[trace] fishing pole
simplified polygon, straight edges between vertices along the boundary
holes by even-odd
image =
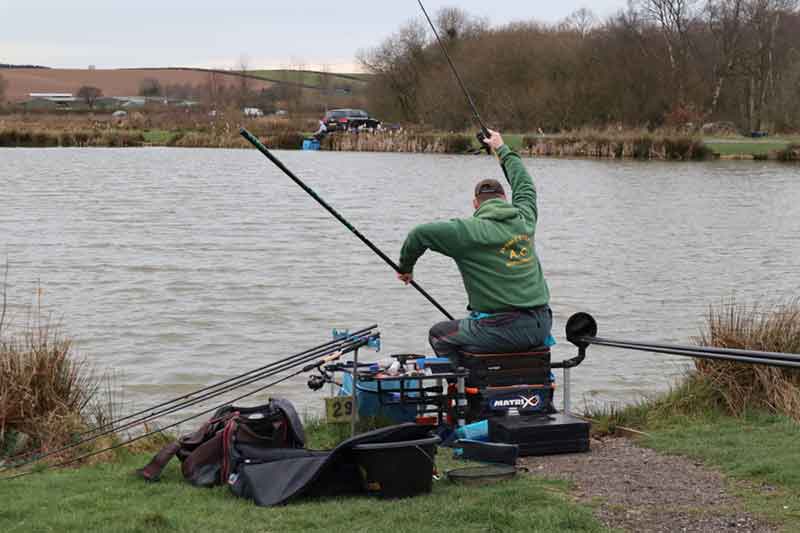
[[[583,350],[591,344],[633,350],[676,355],[703,359],[707,359],[790,368],[800,368],[800,356],[781,353],[699,346],[674,345],[659,343],[649,343],[602,338],[597,337],[598,328],[595,319],[587,313],[578,313],[569,318],[566,329],[568,340]]]
[[[608,346],[615,344],[624,344],[631,347],[639,347],[645,349],[651,349],[676,350],[686,352],[695,352],[726,357],[742,357],[754,359],[763,359],[781,361],[800,364],[800,355],[795,355],[782,353],[745,350],[700,346],[677,345],[609,339],[596,337],[590,342],[593,344]]]
[[[286,360],[278,366],[244,379],[234,382],[220,389],[151,413],[144,417],[132,421],[122,426],[113,428],[80,440],[32,459],[0,468],[0,472],[34,463],[49,457],[60,454],[110,434],[129,429],[188,408],[278,374],[284,371],[296,368],[300,365],[305,365],[300,372],[308,372],[315,368],[316,363],[310,365],[306,364],[323,355],[323,361],[328,362],[327,357],[337,353],[337,358],[342,354],[356,349],[369,343],[369,339],[380,335],[376,334],[366,336],[351,338],[342,344],[312,352],[290,361]]]
[[[595,339],[590,343],[602,346],[613,347],[637,351],[642,351],[682,356],[696,358],[752,364],[758,364],[769,366],[800,369],[800,360],[791,360],[761,357],[753,357],[726,355],[709,353],[701,350],[691,349],[690,350],[664,347],[660,347],[653,345],[634,344],[607,340]]]
[[[315,347],[263,366],[244,373],[191,392],[185,395],[177,397],[154,406],[126,416],[104,425],[83,433],[80,436],[102,430],[108,427],[114,426],[126,420],[140,416],[154,410],[182,400],[187,399],[193,396],[227,384],[231,382],[262,371],[266,370],[271,367],[324,348],[345,342],[348,338],[352,338],[368,332],[378,327],[376,323],[370,327],[355,331],[347,336],[338,339],[334,339]]]
[[[481,128],[477,137],[480,142],[487,150],[487,153],[491,151],[485,141],[490,135],[489,130],[482,119],[478,111],[475,103],[460,75],[447,49],[421,0],[417,1],[440,46],[466,98],[468,103],[472,110],[474,116]]]
[[[153,435],[163,432],[200,417],[217,411],[223,407],[231,405],[244,399],[297,376],[312,369],[330,362],[333,360],[329,357],[320,359],[315,363],[257,389],[239,396],[215,407],[196,414],[164,427],[130,439],[121,443],[92,452],[73,459],[52,465],[48,465],[41,470],[33,470],[6,477],[0,478],[0,481],[17,479],[38,472],[42,472],[51,469],[64,467],[101,454],[118,449]],[[339,357],[356,348],[345,351],[337,352]]]
[[[307,193],[382,259],[397,272],[401,273],[398,265],[374,244],[353,226],[340,214],[299,178],[290,170],[275,156],[251,133],[246,128],[240,128],[240,134]],[[413,280],[409,283],[432,304],[450,320],[454,320],[454,317],[417,283]]]
[[[246,377],[258,373],[262,373],[283,364],[333,346],[338,346],[350,339],[372,331],[378,325],[375,325],[362,329],[343,337],[329,341],[318,346],[304,351],[214,384],[194,391],[182,396],[164,402],[81,433],[76,436],[78,440],[58,450],[49,452],[50,455],[57,454],[79,445],[109,434],[140,424],[159,414],[158,410],[191,398],[201,393],[206,393],[229,384],[235,385]],[[15,455],[10,459],[18,461],[44,451],[41,449]],[[123,427],[118,427],[119,423],[136,418]],[[143,415],[147,415],[142,419],[135,419]]]

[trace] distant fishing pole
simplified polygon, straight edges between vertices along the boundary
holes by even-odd
[[[421,0],[417,1],[434,34],[459,84],[472,110],[474,116],[481,128],[481,132],[476,136],[489,153],[490,151],[484,140],[490,136],[489,130],[482,119],[478,111],[473,99],[454,64],[450,55]]]
[[[241,128],[240,133],[247,140],[274,164],[332,215],[398,273],[400,273],[400,269],[398,265],[381,250],[354,227],[349,222],[290,170],[275,156],[271,153],[267,147],[245,128]],[[440,304],[418,284],[413,280],[409,283],[432,304],[450,320],[454,320],[454,317]]]

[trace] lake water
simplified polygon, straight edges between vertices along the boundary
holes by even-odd
[[[141,408],[327,341],[332,328],[354,328],[379,323],[383,338],[383,353],[428,352],[427,330],[443,316],[414,290],[401,285],[387,266],[255,150],[139,149],[0,149],[0,257],[9,261],[8,295],[15,327],[25,324],[25,306],[42,304],[100,370],[112,370],[126,409]],[[552,291],[557,360],[574,356],[576,350],[564,339],[564,323],[573,312],[588,311],[598,319],[601,336],[684,343],[697,333],[709,305],[734,297],[740,302],[783,301],[798,295],[800,284],[800,166],[748,162],[658,163],[525,159],[539,190],[540,222],[536,244]],[[416,223],[471,215],[471,191],[479,178],[502,176],[496,162],[490,157],[314,152],[276,152],[283,161],[389,255],[396,258],[405,235]],[[665,388],[684,370],[687,361],[659,355],[592,347],[585,363],[573,372],[573,406],[581,409],[584,401],[628,401]],[[415,279],[453,314],[463,315],[466,302],[457,269],[449,259],[429,253],[418,263]],[[275,388],[273,394],[289,397],[304,411],[319,411],[322,393],[310,393],[302,377]]]

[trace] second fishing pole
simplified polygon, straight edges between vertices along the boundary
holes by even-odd
[[[315,350],[310,350],[275,363],[263,371],[252,374],[245,378],[232,381],[223,387],[212,390],[202,395],[177,403],[170,404],[160,409],[156,409],[144,416],[128,422],[121,426],[115,426],[102,432],[94,434],[62,447],[45,453],[32,459],[14,463],[0,469],[0,472],[34,463],[53,456],[66,452],[79,446],[96,440],[104,436],[127,430],[202,403],[238,389],[242,388],[276,375],[282,372],[304,365],[300,372],[307,372],[313,369],[317,363],[312,363],[321,356],[326,363],[326,358],[334,354],[338,356],[368,344],[371,338],[376,338],[380,334],[374,333],[364,336],[351,336],[343,339],[343,343]]]

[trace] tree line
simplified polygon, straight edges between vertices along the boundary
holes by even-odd
[[[522,131],[560,131],[586,127],[698,127],[707,122],[729,122],[742,131],[800,131],[800,13],[797,0],[631,0],[627,8],[602,22],[590,11],[583,8],[556,25],[524,20],[497,27],[458,8],[445,8],[436,15],[435,24],[485,120],[500,128]],[[470,111],[431,32],[421,19],[410,20],[376,47],[359,53],[359,61],[373,76],[368,91],[371,112],[387,120],[422,124],[439,129],[462,130],[471,127]]]

